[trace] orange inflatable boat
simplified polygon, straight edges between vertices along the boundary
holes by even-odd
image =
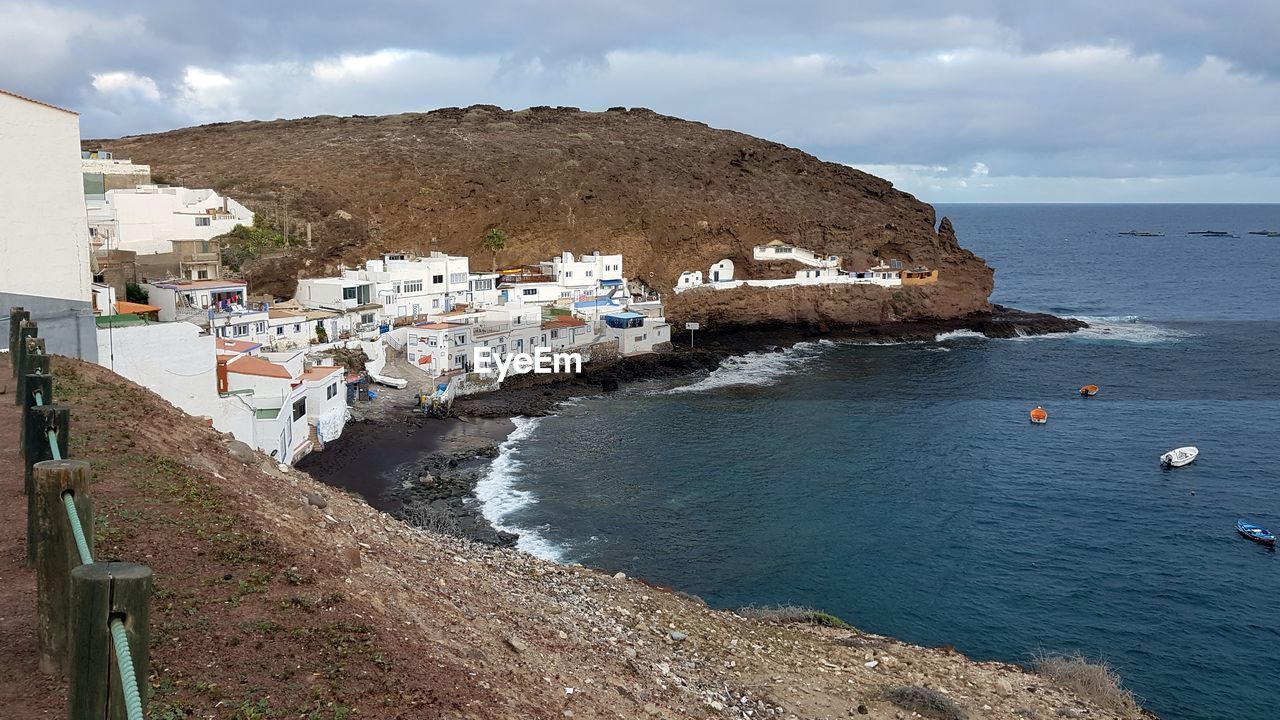
[[[1091,397],[1097,394],[1099,390],[1098,386],[1090,384],[1084,386],[1079,389],[1079,392],[1082,397]]]
[[[1037,424],[1043,424],[1047,422],[1048,414],[1042,407],[1038,406],[1031,410],[1029,414],[1031,422]]]

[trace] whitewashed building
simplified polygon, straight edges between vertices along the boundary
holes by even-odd
[[[196,189],[151,185],[143,185],[135,188],[106,190],[102,200],[87,197],[88,223],[96,243],[102,250],[128,250],[139,254],[168,253],[174,250],[171,241],[192,240],[207,240],[231,231],[236,225],[252,226],[255,214],[243,205],[210,189]]]
[[[465,372],[471,368],[475,326],[461,323],[441,322],[426,322],[409,327],[406,337],[406,353],[409,363],[436,378],[449,373]]]
[[[429,256],[416,256],[406,253],[384,254],[381,259],[367,261],[363,270],[355,271],[355,277],[375,283],[373,300],[382,306],[381,315],[386,318],[416,317],[430,313],[450,310],[454,304],[468,302],[471,289],[471,276],[468,256],[455,256],[433,251]]]
[[[630,355],[648,353],[657,350],[659,345],[670,342],[671,329],[665,318],[648,313],[628,310],[604,315],[602,332],[605,339],[618,341],[619,354]],[[660,314],[660,306],[656,312]]]
[[[24,307],[39,324],[39,336],[45,338],[47,351],[94,361],[98,350],[92,304],[90,250],[79,153],[80,131],[77,113],[0,90],[0,154],[4,159],[4,171],[0,173],[0,293],[0,322],[7,326],[10,307]]]
[[[110,151],[93,150],[81,152],[81,167],[85,198],[105,202],[105,193],[110,190],[135,188],[139,186],[152,184],[150,166],[142,164],[134,164],[131,160],[115,158]]]

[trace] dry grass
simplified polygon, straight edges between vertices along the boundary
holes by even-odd
[[[1133,694],[1123,687],[1122,680],[1107,663],[1090,661],[1079,653],[1069,655],[1040,653],[1034,658],[1033,667],[1037,673],[1104,709],[1127,715],[1138,714],[1141,709]]]
[[[968,720],[968,714],[948,696],[937,690],[919,686],[904,686],[887,690],[886,695],[889,700],[900,707],[926,717],[942,720]]]

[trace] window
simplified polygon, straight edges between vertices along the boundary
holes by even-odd
[[[294,324],[293,327],[293,332],[296,333],[300,333],[301,331],[301,325],[299,324]]]
[[[284,327],[283,325],[281,326],[277,326],[276,329],[276,335],[281,337],[284,333]]]
[[[362,323],[374,323],[374,313],[363,313],[361,316]]]
[[[560,335],[560,331],[558,330],[553,329],[550,334],[552,339],[557,339]]]
[[[432,284],[440,284],[444,282],[444,275],[432,275]]]
[[[474,291],[480,291],[491,290],[493,287],[493,279],[480,279],[471,281],[472,289]]]
[[[266,322],[259,322],[254,324],[254,333],[264,333],[266,330]]]
[[[293,403],[293,420],[296,421],[306,416],[306,399],[304,396]]]
[[[343,287],[343,300],[355,300],[357,296],[357,289],[354,287]]]
[[[536,296],[538,292],[536,288],[523,288],[523,296]]]
[[[197,271],[197,279],[207,279],[209,278],[207,269],[201,269]]]
[[[195,217],[195,225],[198,227],[205,227],[211,225],[211,218],[205,216],[200,217]]]
[[[588,270],[586,271],[585,272],[585,276],[588,277],[593,277],[593,272],[592,270]]]
[[[467,281],[468,277],[468,273],[450,273],[450,283],[463,283]]]
[[[415,281],[408,281],[403,283],[403,293],[420,293],[423,288],[423,283],[420,279]]]
[[[235,325],[234,328],[234,333],[236,337],[244,336],[248,335],[248,325]]]
[[[564,273],[564,277],[567,278],[571,278],[573,275],[572,271],[565,271]]]
[[[440,305],[440,301],[439,298],[433,298],[432,301],[432,308],[435,309],[439,309]]]
[[[338,383],[334,382],[326,388],[326,399],[331,399],[337,395],[338,391]]]
[[[400,294],[402,286],[400,282],[393,283],[392,292],[394,294]]]

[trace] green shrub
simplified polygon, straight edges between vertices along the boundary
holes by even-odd
[[[756,606],[752,605],[741,608],[736,611],[740,616],[753,619],[789,623],[805,623],[846,630],[857,630],[837,616],[804,606],[792,605]]]

